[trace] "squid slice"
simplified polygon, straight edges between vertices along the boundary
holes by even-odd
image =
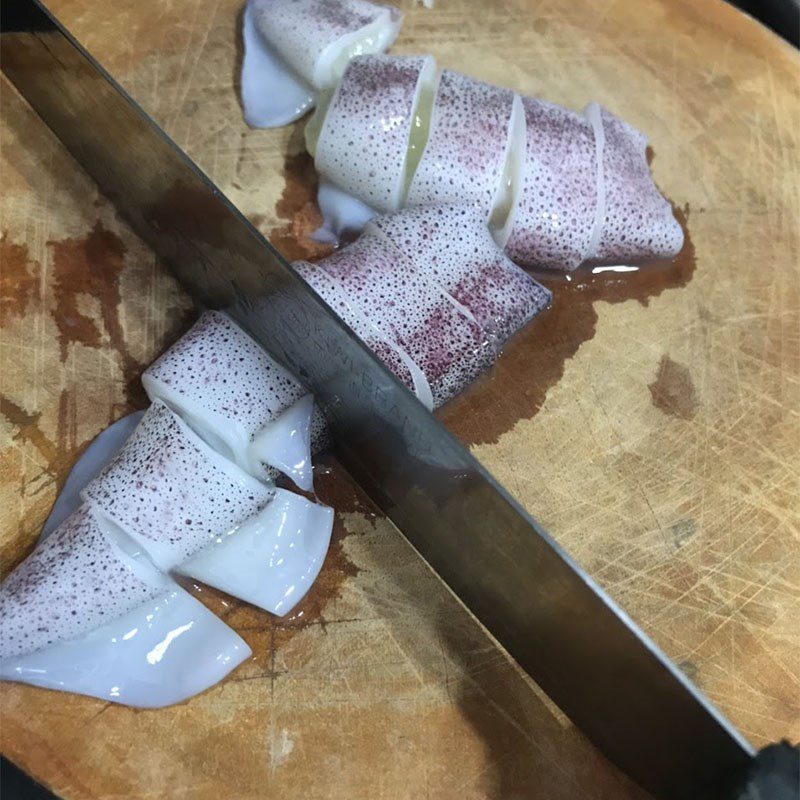
[[[143,559],[127,553],[125,547],[104,532],[98,517],[85,504],[66,519],[0,586],[0,617],[3,635],[0,644],[0,659],[22,655],[85,633],[112,619],[123,615],[163,592],[169,581]]]
[[[493,235],[499,246],[504,247],[512,229],[521,188],[526,134],[524,112],[520,98],[510,90],[490,85],[446,69],[441,76],[432,110],[429,137],[410,185],[407,200],[408,205],[422,205],[464,202],[472,203],[486,214]]]
[[[144,549],[157,566],[165,571],[171,570],[265,507],[273,497],[274,489],[260,482],[211,449],[178,417],[164,403],[156,402],[148,409],[134,433],[107,467],[85,487],[82,496],[97,511],[117,525]]]
[[[434,407],[433,395],[429,381],[422,368],[406,350],[379,321],[373,320],[349,294],[345,287],[320,264],[311,264],[307,262],[296,262],[292,265],[306,281],[328,304],[353,331],[418,398],[429,410]],[[370,241],[362,236],[352,247],[358,250],[350,255],[357,259],[361,249],[369,246]]]
[[[53,506],[40,534],[40,539],[46,538],[82,505],[80,494],[86,484],[100,472],[121,448],[133,432],[143,416],[144,411],[138,411],[121,418],[103,431],[94,439],[74,464]]]
[[[550,293],[526,275],[497,248],[487,228],[484,213],[473,207],[451,205],[414,208],[374,219],[358,241],[314,265],[301,262],[295,265],[302,276],[394,373],[429,407],[437,407],[461,390],[492,363],[502,342],[550,303]]]
[[[409,208],[397,214],[379,217],[367,226],[366,233],[380,233],[408,257],[414,259],[430,277],[471,315],[498,347],[550,303],[551,294],[509,259],[496,245],[485,223],[483,213],[474,207],[461,205]]]
[[[262,509],[236,526],[223,528],[200,553],[173,568],[177,572],[214,586],[276,614],[286,614],[304,595],[319,572],[330,540],[333,509],[310,503],[301,496],[276,488],[274,499]],[[71,493],[80,494],[94,474],[99,473],[123,447],[131,434],[129,419],[143,416],[141,412],[122,419],[98,437],[76,463],[67,480]],[[269,436],[297,436],[297,426],[286,421],[291,414],[291,409],[263,432]],[[118,529],[115,524],[103,516],[103,525],[108,529]],[[304,396],[295,406],[310,402],[310,396]],[[308,410],[299,412],[307,420]],[[307,442],[299,451],[307,452]],[[226,498],[220,497],[217,502],[224,504]],[[43,530],[41,539],[46,538],[47,532]]]
[[[522,192],[516,221],[506,248],[508,255],[519,264],[531,267],[570,271],[585,263],[635,264],[656,258],[673,258],[683,246],[683,233],[668,204],[653,183],[646,157],[646,140],[642,134],[595,103],[590,103],[581,115],[532,97],[522,99],[527,125],[527,151]]]
[[[249,446],[248,453],[253,462],[253,466],[268,461],[281,472],[294,478],[299,487],[309,491],[312,487],[311,436],[311,424],[314,408],[314,400],[312,395],[306,394],[272,421],[267,423],[254,437]]]
[[[371,55],[355,58],[349,64],[341,82],[330,100],[320,104],[306,129],[306,142],[320,176],[373,209],[384,212],[396,210],[403,205],[410,181],[425,145],[436,81],[436,66],[433,57]]]
[[[684,241],[683,231],[674,216],[670,204],[660,193],[653,180],[647,160],[647,139],[641,132],[606,110],[593,103],[585,112],[602,130],[602,164],[603,174],[601,188],[603,200],[602,226],[597,235],[597,246],[588,252],[587,259],[594,263],[613,264],[643,263],[649,260],[673,258],[681,251]]]
[[[317,200],[323,219],[323,225],[310,237],[318,242],[336,244],[343,236],[354,235],[361,232],[368,221],[378,213],[372,208],[323,178],[319,182]]]
[[[396,39],[403,17],[397,9],[361,0],[249,0],[243,18],[243,34],[245,49],[242,71],[242,97],[247,123],[259,127],[273,127],[295,120],[312,106],[317,92],[333,87],[340,79],[350,59],[357,55],[386,51]]]
[[[584,116],[555,105],[525,96],[522,100],[527,128],[527,151],[521,196],[515,224],[506,247],[506,252],[516,262],[525,266],[567,270],[575,269],[586,259],[592,240],[598,196],[595,135],[592,125]]]
[[[332,509],[307,503],[302,497],[263,484],[209,448],[180,418],[161,402],[155,402],[145,414],[139,426],[108,466],[84,488],[82,495],[102,519],[124,531],[162,570],[178,572],[226,591],[270,611],[291,606],[301,599],[318,572],[330,541]]]
[[[265,509],[223,537],[226,546],[206,549],[177,568],[178,572],[192,577],[280,616],[289,613],[308,590],[320,571],[330,542],[334,510],[311,502],[289,491],[277,489],[275,497]],[[252,565],[256,568],[241,569],[243,564]]]
[[[439,287],[423,275],[413,262],[380,238],[364,234],[357,242],[318,263],[317,267],[336,283],[351,304],[355,304],[370,323],[412,361],[403,365],[412,373],[411,385],[424,405],[436,407],[460,391],[491,363],[496,354],[492,344],[470,313]],[[369,344],[381,360],[390,364],[399,351],[384,341],[374,341]],[[312,282],[312,286],[324,297],[327,286]]]
[[[161,400],[175,410],[208,444],[247,472],[262,479],[270,477],[263,464],[284,472],[302,489],[310,490],[313,482],[309,430],[313,400],[290,374],[268,356],[258,344],[222,312],[211,311],[204,313],[190,331],[150,366],[142,376],[143,385],[151,400]],[[281,430],[294,426],[287,437],[273,435],[279,420]]]
[[[215,684],[252,653],[237,634],[152,565],[120,530],[99,519],[88,506],[81,506],[0,585],[0,679],[21,682],[52,689],[75,692],[133,706],[160,707],[182,701]]]
[[[314,91],[308,84],[296,75],[266,43],[257,29],[254,19],[254,4],[251,0],[246,5],[243,16],[243,44],[244,50],[241,74],[242,104],[246,123],[255,128],[271,128],[286,125],[301,117],[314,106]]]

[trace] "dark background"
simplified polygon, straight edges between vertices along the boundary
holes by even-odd
[[[800,47],[800,0],[728,0],[734,5],[762,22],[796,47]]]

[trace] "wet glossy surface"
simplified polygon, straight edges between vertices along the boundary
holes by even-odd
[[[248,455],[257,464],[263,462],[268,464],[293,480],[301,490],[309,490],[313,489],[313,475],[311,455],[311,422],[314,411],[314,400],[312,395],[305,395],[284,411],[273,421],[256,433],[248,448]]]
[[[333,520],[333,509],[312,503],[300,496],[278,488],[275,497],[264,511],[246,521],[234,531],[221,535],[217,543],[178,567],[179,573],[202,582],[281,617],[289,613],[305,595],[320,571],[330,542]]]
[[[156,708],[180,702],[214,685],[250,655],[250,649],[240,637],[200,603],[179,587],[175,586],[150,602],[87,634],[12,660],[0,662],[0,679],[29,683],[40,687],[82,694],[117,703],[146,708]]]
[[[244,117],[248,125],[258,128],[281,127],[306,114],[314,105],[315,91],[292,71],[273,50],[253,25],[252,1],[247,3],[242,16],[242,32],[244,48],[241,77],[241,89]]]

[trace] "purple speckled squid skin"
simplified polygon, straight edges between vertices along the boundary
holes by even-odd
[[[674,216],[669,202],[661,195],[653,180],[646,156],[647,140],[643,134],[618,117],[603,109],[601,115],[605,137],[603,160],[605,180],[605,216],[597,250],[590,258],[593,263],[614,264],[634,264],[656,259],[673,258],[681,250],[684,240],[683,231]]]
[[[234,424],[242,428],[243,447],[266,425],[276,419],[290,406],[308,392],[294,377],[275,361],[244,331],[225,314],[218,311],[205,311],[190,330],[145,370],[143,380],[152,400],[161,390],[150,385],[151,379],[174,391],[193,404],[230,423],[229,434]],[[329,441],[324,419],[319,409],[315,407],[311,423],[311,440],[313,452],[318,452],[326,447]],[[256,477],[273,480],[279,475],[276,470],[263,464],[263,469]]]
[[[372,55],[354,58],[349,65],[327,111],[315,155],[315,164],[319,173],[347,192],[380,211],[396,210],[400,200],[416,87],[423,68],[430,57]]]
[[[529,97],[522,97],[527,129],[526,155],[522,189],[514,227],[506,247],[507,254],[517,263],[525,266],[569,271],[578,267],[585,258],[592,237],[597,199],[595,138],[592,126],[584,116],[555,105]]]
[[[157,402],[151,405],[127,443],[103,471],[87,485],[82,494],[84,499],[108,517],[143,546],[160,567],[167,569],[195,554],[263,508],[273,496],[273,490],[245,473],[213,452],[164,404]]]
[[[483,213],[474,207],[461,204],[409,208],[395,214],[379,217],[369,223],[366,230],[378,230],[408,257],[413,259],[433,279],[458,302],[469,310],[483,330],[501,344],[550,303],[551,294],[509,259],[496,245],[486,225]]]
[[[408,367],[402,360],[395,349],[388,345],[382,335],[383,327],[371,325],[367,316],[353,298],[349,297],[336,280],[325,271],[323,263],[311,264],[303,261],[292,264],[300,275],[326,302],[353,331],[409,389],[413,387],[413,379]],[[362,248],[369,249],[370,242],[362,237],[347,249],[354,248],[351,258],[368,257],[359,255]]]
[[[598,192],[597,158],[599,145],[592,125],[585,116],[533,98],[526,97],[522,99],[527,125],[527,150],[520,204],[506,251],[515,262],[527,267],[571,271],[584,263],[601,264],[639,264],[650,260],[675,257],[683,245],[683,233],[667,202],[655,186],[646,158],[646,139],[640,132],[606,110],[601,111],[603,142],[602,146],[603,192]],[[597,246],[592,253],[592,241],[595,235],[596,213],[600,214],[600,228],[595,239]]]
[[[452,71],[443,70],[432,110],[429,137],[410,187],[407,202],[408,206],[462,202],[474,204],[488,215],[501,179],[515,94],[510,90],[490,85]]]
[[[424,373],[432,392],[434,405],[438,405],[462,389],[492,362],[494,353],[483,331],[461,312],[428,280],[416,269],[414,264],[380,238],[364,233],[356,243],[335,253],[316,265],[333,278],[352,304],[403,349]],[[374,351],[402,380],[406,380],[395,366],[396,357],[386,344],[370,338],[367,342]],[[311,283],[324,298],[326,287]]]
[[[313,78],[318,58],[327,47],[346,35],[357,31],[389,14],[399,16],[399,12],[394,8],[361,0],[253,0],[254,23],[262,35],[296,73],[313,85]],[[315,86],[319,90],[325,86]]]
[[[91,631],[123,615],[164,591],[163,586],[149,585],[140,580],[112,547],[89,508],[84,504],[69,517],[22,562],[0,586],[0,660],[20,656]]]
[[[493,362],[501,343],[550,303],[551,295],[500,253],[488,231],[483,213],[475,208],[427,206],[376,219],[358,241],[314,265],[295,264],[303,276],[405,384],[412,386],[410,372],[391,348],[355,317],[359,314],[375,323],[413,359],[428,380],[436,407],[460,392]],[[340,291],[332,294],[329,280],[321,280],[320,269],[335,282]]]
[[[224,313],[216,311],[203,312],[196,324],[145,371],[145,376],[151,376],[208,410],[239,423],[247,435],[253,435],[306,393],[302,386],[284,369],[269,357],[263,349]]]

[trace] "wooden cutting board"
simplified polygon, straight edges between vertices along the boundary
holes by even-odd
[[[798,272],[798,54],[756,23],[717,0],[620,0],[614,3],[439,0],[433,12],[410,5],[396,52],[433,52],[443,65],[578,109],[594,98],[650,134],[655,178],[685,218],[695,255],[662,273],[557,289],[555,306],[511,344],[493,375],[443,411],[442,418],[757,746],[782,736],[800,738],[800,276]],[[641,797],[489,640],[398,535],[334,469],[319,478],[339,511],[334,545],[319,582],[294,618],[279,621],[206,590],[201,596],[247,639],[256,655],[224,683],[177,707],[146,712],[13,684],[0,685],[0,744],[5,754],[65,798],[202,798],[510,798]],[[112,420],[145,403],[138,377],[144,365],[183,331],[192,318],[186,298],[13,90],[2,82],[1,240],[0,552],[4,574],[28,552],[71,463],[91,438]],[[111,6],[90,0],[51,0],[54,12],[288,257],[321,255],[305,238],[317,223],[313,169],[302,151],[302,125],[275,131],[247,130],[237,100],[239,0],[120,0]]]

